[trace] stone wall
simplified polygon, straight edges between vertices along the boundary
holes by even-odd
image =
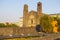
[[[15,35],[26,34],[37,34],[39,32],[37,32],[35,27],[14,27],[16,28],[12,27],[11,28],[7,27],[9,28],[0,28],[0,35],[13,35],[11,34]]]
[[[13,28],[0,28],[0,35],[8,35],[13,34]]]

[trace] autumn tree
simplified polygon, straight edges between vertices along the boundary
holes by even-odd
[[[58,17],[54,17],[54,21],[55,19],[58,23],[58,31],[60,31],[60,18]]]
[[[53,27],[52,27],[51,23],[53,19],[53,18],[48,15],[45,15],[41,16],[40,20],[40,24],[42,28],[43,31],[48,33],[52,32]]]

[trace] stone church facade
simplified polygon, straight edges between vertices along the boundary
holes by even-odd
[[[33,27],[39,24],[40,24],[40,19],[39,21],[41,14],[42,16],[42,4],[43,3],[39,2],[37,4],[37,11],[32,11],[28,12],[28,5],[26,4],[24,5],[23,16],[23,26],[26,27]]]

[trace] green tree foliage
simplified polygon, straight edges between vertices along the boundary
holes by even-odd
[[[12,27],[17,27],[19,26],[15,24],[11,24]]]
[[[0,24],[0,28],[3,27],[3,28],[6,27],[19,27],[15,24],[13,24],[5,23],[7,24],[1,23]]]
[[[0,23],[0,27],[5,27],[7,26],[3,23]]]
[[[12,23],[10,25],[7,21],[6,23],[6,27],[19,27],[17,25]]]
[[[5,26],[7,27],[19,27],[15,24],[9,24],[7,25]]]
[[[41,16],[40,20],[40,24],[42,28],[43,31],[48,33],[52,32],[53,27],[52,27],[51,23],[53,19],[53,18],[47,15],[42,15],[44,16]]]

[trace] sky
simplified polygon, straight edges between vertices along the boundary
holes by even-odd
[[[28,6],[28,11],[32,11],[31,10],[37,11],[37,3],[40,2],[42,3],[42,12],[46,14],[55,14],[60,13],[60,0],[0,0],[0,22],[18,22],[21,16],[22,18],[23,16],[23,10],[24,4],[27,4]]]

